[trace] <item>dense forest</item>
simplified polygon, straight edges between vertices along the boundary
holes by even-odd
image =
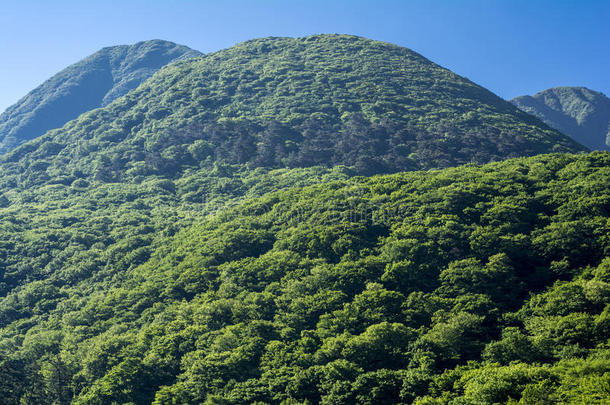
[[[85,250],[82,233],[46,232],[49,246],[62,240],[76,252],[72,265],[53,270],[53,259],[43,269],[54,276],[16,290],[2,301],[1,390],[6,403],[153,403],[157,404],[340,403],[536,403],[576,402],[601,403],[610,395],[609,307],[610,154],[595,153],[583,156],[549,155],[486,165],[367,178],[358,177],[271,193],[222,211],[174,233],[167,228],[152,246],[141,250],[134,246],[154,221],[128,227],[122,244],[130,244],[130,255],[97,254],[104,242]],[[95,264],[95,260],[104,260],[104,270],[78,282]]]
[[[383,404],[606,403],[610,396],[610,152],[584,153],[587,149],[481,87],[400,46],[344,35],[321,35],[303,38],[269,38],[249,41],[216,53],[169,64],[128,94],[0,156],[0,401],[3,405],[124,404]]]

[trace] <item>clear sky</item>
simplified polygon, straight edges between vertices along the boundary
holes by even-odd
[[[506,99],[556,86],[585,86],[610,96],[610,0],[310,0],[306,1],[246,0],[124,0],[120,1],[72,0],[2,0],[0,6],[0,112],[53,74],[105,46],[127,44],[149,39],[166,39],[205,52],[212,52],[251,38],[271,36],[302,36],[318,33],[348,33],[390,42],[413,49],[435,62],[488,88]]]

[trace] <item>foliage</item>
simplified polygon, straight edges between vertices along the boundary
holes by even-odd
[[[163,69],[132,92],[0,157],[0,393],[5,404],[299,404],[470,403],[606,399],[609,319],[609,154],[549,155],[441,170],[435,168],[555,151],[582,151],[581,147],[487,91],[404,48],[351,36],[323,35],[297,39],[273,38],[250,41],[205,57],[178,62]],[[356,176],[424,168],[431,170],[372,177]]]
[[[545,403],[568,402],[603,403],[609,400],[610,222],[610,154],[594,153],[587,155],[548,155],[477,166],[350,179],[347,169],[250,170],[231,165],[195,172],[181,180],[152,179],[136,185],[112,184],[93,187],[64,207],[54,193],[67,193],[77,186],[55,185],[21,206],[50,211],[44,218],[16,212],[14,204],[2,209],[5,294],[0,304],[3,323],[0,332],[0,390],[6,403],[144,404],[355,403]],[[193,213],[195,208],[210,212],[205,202],[192,202],[199,193],[211,193],[217,201],[243,201],[206,217]],[[281,190],[289,184],[318,185]],[[99,211],[86,206],[96,204],[110,208]]]

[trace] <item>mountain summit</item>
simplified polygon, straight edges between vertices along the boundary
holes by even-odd
[[[146,175],[179,176],[187,167],[199,167],[204,160],[272,167],[354,166],[363,174],[446,167],[473,162],[483,163],[513,157],[553,152],[574,152],[584,150],[582,146],[480,86],[437,65],[409,49],[386,43],[348,35],[317,35],[303,38],[267,38],[248,41],[218,52],[173,64],[163,69],[126,96],[103,108],[92,111],[3,158],[10,162],[44,160],[46,171],[66,176],[65,182],[76,172],[108,181],[123,181]]]
[[[552,127],[571,137],[578,142],[593,150],[610,150],[610,99],[602,93],[590,90],[583,87],[556,87],[538,93],[533,96],[521,96],[510,101],[522,110],[539,118]]]
[[[29,140],[36,138],[51,129],[60,127],[85,112],[106,105],[136,87],[162,67],[175,60],[198,56],[202,54],[187,47],[160,40],[149,40],[130,45],[107,47],[72,65],[57,74],[32,91],[0,115],[0,155]]]

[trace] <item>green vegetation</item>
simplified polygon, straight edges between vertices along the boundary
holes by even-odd
[[[594,153],[582,156],[550,155],[479,166],[347,180],[271,193],[220,212],[173,234],[169,223],[144,253],[130,246],[131,257],[106,251],[104,271],[78,281],[92,264],[84,255],[74,262],[75,274],[53,270],[52,259],[44,270],[66,277],[33,281],[12,291],[2,302],[2,319],[10,319],[2,329],[0,392],[5,393],[5,402],[99,404],[122,403],[188,404],[311,403],[504,403],[605,402],[609,399],[610,353],[608,348],[610,297],[610,227],[609,212],[610,154]],[[162,209],[138,227],[132,224],[121,238],[127,245],[163,219],[175,220]],[[47,230],[49,243],[61,238],[70,246],[69,235]],[[282,171],[280,176],[295,176],[298,171]],[[93,256],[98,246],[80,253]],[[125,220],[139,221],[132,212]]]
[[[444,167],[473,162],[479,163],[551,152],[578,152],[585,148],[481,87],[433,63],[405,48],[352,36],[323,35],[296,39],[272,38],[249,41],[219,52],[169,65],[133,91],[104,108],[84,114],[59,130],[52,131],[1,158],[0,180],[6,189],[7,176],[20,176],[27,187],[58,182],[72,182],[84,176],[107,182],[139,182],[143,176],[160,175],[173,178],[181,176],[186,168],[197,167],[206,160],[271,167],[333,166],[339,164],[356,167],[359,173],[369,174]]]
[[[171,64],[126,95],[0,157],[0,403],[5,404],[354,404],[454,404],[604,402],[610,397],[610,352],[608,347],[610,302],[610,153],[544,155],[490,163],[512,157],[551,152],[581,152],[584,148],[484,89],[404,48],[351,36],[325,35],[297,39],[273,38],[250,41],[217,53]]]
[[[117,46],[105,48],[63,70],[32,91],[0,115],[0,155],[28,141],[42,135],[50,129],[58,128],[83,113],[108,104],[135,88],[162,67],[176,60],[199,56],[199,52],[167,41],[154,40],[141,42],[130,46]]]
[[[523,96],[510,100],[514,105],[526,112],[539,118],[552,127],[571,137],[576,141],[593,150],[610,150],[610,99],[602,93],[597,92],[581,87],[557,87],[537,93],[533,96]]]

